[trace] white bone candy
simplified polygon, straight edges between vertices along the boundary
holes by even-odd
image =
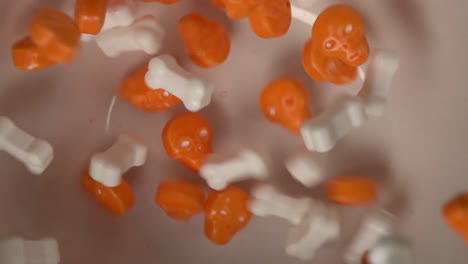
[[[370,264],[409,264],[413,263],[413,259],[410,245],[408,241],[400,237],[394,236],[389,236],[381,239],[370,249],[368,255],[367,259]]]
[[[117,27],[127,26],[132,24],[135,20],[136,6],[134,0],[110,0],[108,3],[108,7],[103,27],[102,26],[101,32]],[[90,34],[82,34],[81,37],[82,41],[87,42],[95,39],[96,35]]]
[[[336,145],[337,141],[349,134],[352,130],[361,126],[366,122],[367,116],[365,112],[363,103],[361,98],[354,96],[347,96],[342,98],[333,106],[317,116],[306,122],[301,127],[301,134],[306,147],[309,151],[326,152],[332,149]]]
[[[268,168],[267,163],[259,153],[249,149],[244,149],[233,153],[221,154],[212,154],[208,159],[200,170],[200,176],[205,179],[209,187],[216,190],[224,189],[231,183],[249,179],[266,179],[268,176]]]
[[[295,257],[304,261],[313,259],[318,249],[328,242],[338,239],[340,233],[340,229],[338,215],[334,208],[319,202],[312,205],[299,225],[292,228],[289,233],[286,245],[286,253],[291,256]]]
[[[51,238],[36,241],[32,240],[24,240],[23,238],[15,237],[1,241],[0,242],[0,263],[3,264],[58,264],[60,261],[59,248],[56,240]]]
[[[370,63],[363,86],[359,95],[364,99],[366,114],[374,116],[382,116],[386,107],[388,97],[394,76],[399,67],[399,59],[397,55],[385,50],[378,50],[373,52],[370,59]]]
[[[324,154],[314,155],[316,153],[306,152],[301,152],[286,159],[285,164],[286,167],[291,176],[305,186],[310,188],[315,186],[319,184],[324,180],[325,174],[325,170],[326,160]]]
[[[179,65],[174,57],[168,54],[164,54],[154,58],[148,63],[148,71],[145,76],[145,81],[148,86],[153,89],[164,89],[180,99],[189,111],[196,112],[202,109],[210,103],[213,90],[212,85],[206,81],[198,78],[184,69]]]
[[[121,183],[123,175],[126,172],[132,167],[141,166],[145,163],[147,155],[147,146],[143,144],[139,141],[126,135],[120,135],[116,143],[104,152],[95,154],[92,157],[89,170],[90,176],[97,181],[108,187],[116,187]]]
[[[164,29],[152,15],[147,15],[140,18],[130,25],[126,26],[116,27],[105,31],[96,36],[96,42],[97,44],[106,56],[114,58],[126,52],[137,51],[142,51],[150,55],[154,55],[158,53],[161,48],[165,33]]]
[[[301,221],[309,208],[313,204],[313,200],[308,198],[295,198],[281,193],[274,187],[268,184],[259,184],[251,190],[251,199],[249,203],[249,210],[255,215],[261,217],[274,216],[282,218],[297,226]]]
[[[34,174],[41,174],[49,165],[52,162],[54,155],[52,146],[44,140],[38,139],[27,133],[15,125],[12,120],[7,117],[0,116],[0,150],[3,150],[18,160],[25,164],[29,171]]]
[[[373,247],[377,241],[391,233],[393,228],[395,217],[389,213],[383,210],[379,210],[370,214],[365,218],[351,242],[349,246],[345,251],[344,258],[345,264],[353,264],[360,263],[360,261],[365,252]]]

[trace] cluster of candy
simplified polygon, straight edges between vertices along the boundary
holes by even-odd
[[[153,16],[147,15],[139,18],[135,17],[135,3],[131,0],[76,0],[74,19],[56,9],[43,9],[32,19],[29,35],[15,44],[12,49],[14,65],[22,70],[37,70],[56,64],[71,63],[78,53],[80,42],[94,40],[108,57],[116,57],[125,52],[141,51],[154,56],[146,65],[121,82],[119,97],[143,111],[157,112],[166,111],[182,103],[188,111],[172,117],[162,130],[162,143],[169,157],[199,173],[211,190],[206,198],[204,187],[181,179],[162,182],[157,189],[155,202],[172,219],[187,221],[194,215],[205,213],[205,233],[208,239],[219,245],[226,244],[249,223],[253,215],[261,217],[276,216],[288,220],[292,226],[286,244],[286,253],[304,260],[312,259],[323,245],[340,237],[340,225],[337,210],[333,204],[355,206],[373,204],[379,197],[378,183],[371,178],[348,175],[325,180],[323,163],[310,152],[327,152],[352,130],[365,124],[369,116],[383,115],[392,79],[400,63],[393,53],[383,50],[370,50],[365,33],[364,18],[350,5],[333,5],[324,10],[317,18],[312,28],[312,38],[305,44],[302,61],[305,71],[317,82],[329,82],[340,85],[349,83],[357,78],[359,66],[370,61],[363,86],[358,95],[339,98],[334,106],[316,115],[311,114],[309,92],[299,80],[291,77],[284,77],[274,80],[263,89],[260,98],[260,107],[266,118],[300,135],[309,152],[296,154],[285,161],[285,165],[292,177],[307,187],[313,187],[325,182],[328,204],[308,197],[297,198],[283,194],[265,182],[256,185],[249,193],[232,184],[249,179],[264,181],[272,174],[268,154],[253,148],[241,148],[235,151],[214,153],[212,149],[213,130],[208,120],[197,112],[210,104],[213,91],[212,83],[185,70],[170,53],[158,55],[166,32]],[[123,216],[135,203],[132,187],[122,178],[134,166],[141,166],[146,162],[148,147],[134,136],[121,135],[115,144],[105,151],[92,156],[89,168],[82,176],[82,187],[94,197],[101,206],[114,215]],[[362,262],[371,264],[410,263],[409,245],[405,240],[394,236],[395,218],[383,210],[376,210],[365,219],[344,256],[345,262],[351,264]],[[179,32],[189,58],[197,65],[203,68],[215,67],[226,60],[230,52],[230,38],[227,29],[220,23],[197,13],[191,13],[179,18]],[[280,37],[287,33],[293,16],[289,0],[213,0],[214,4],[225,11],[228,17],[235,19],[248,18],[252,29],[261,38]],[[0,120],[1,147],[25,163],[32,172],[40,174],[53,159],[53,151],[50,145],[23,132],[6,117]],[[451,226],[467,237],[468,215],[466,195],[448,204],[443,213]],[[146,2],[175,3],[180,0],[142,0]]]

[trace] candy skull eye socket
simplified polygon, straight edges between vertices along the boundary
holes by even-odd
[[[202,137],[206,137],[208,134],[208,130],[204,129],[201,129],[199,132],[199,136]]]
[[[344,29],[345,34],[350,34],[353,30],[353,28],[352,24],[347,24],[345,27],[345,31]]]
[[[296,102],[294,97],[293,96],[289,96],[284,99],[284,103],[285,105],[290,107],[293,106],[294,106],[295,102]]]
[[[336,45],[336,41],[332,40],[330,40],[326,42],[324,46],[325,46],[325,49],[331,49],[335,47]]]
[[[191,142],[187,140],[182,140],[179,144],[180,148],[183,149],[187,149],[191,146]]]

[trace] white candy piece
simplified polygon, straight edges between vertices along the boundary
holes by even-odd
[[[126,52],[137,51],[142,51],[150,55],[154,55],[158,53],[161,48],[163,40],[165,36],[165,31],[153,15],[147,15],[138,19],[130,25],[112,28],[101,33],[96,37],[96,43],[105,54],[108,57],[114,58]]]
[[[349,134],[352,130],[361,126],[366,122],[367,118],[362,100],[361,98],[354,96],[346,96],[329,109],[301,125],[301,134],[306,147],[309,151],[326,152],[332,149],[336,145],[337,141]]]
[[[141,166],[145,163],[147,155],[147,146],[135,139],[126,135],[120,135],[116,143],[104,152],[95,154],[92,157],[89,170],[90,176],[97,181],[108,187],[116,187],[121,183],[123,175],[126,172],[132,167]]]
[[[117,27],[121,27],[131,25],[135,20],[136,6],[134,0],[109,0],[108,7],[104,24],[101,30],[101,33],[107,30]],[[89,34],[81,34],[81,41],[87,42],[95,39],[97,35]]]
[[[319,157],[313,153],[309,152],[302,152],[297,154],[286,159],[285,164],[286,168],[293,178],[301,183],[305,186],[309,188],[316,186],[321,183],[324,179],[325,175],[325,160],[324,156]]]
[[[389,236],[381,239],[377,242],[373,248],[369,250],[368,256],[368,260],[369,264],[409,264],[413,263],[412,254],[410,245],[408,241],[402,238],[394,236]]]
[[[273,216],[282,218],[288,221],[293,225],[297,225],[301,222],[310,206],[313,204],[313,200],[308,198],[295,198],[281,193],[274,187],[268,184],[259,184],[253,188],[251,192],[251,199],[249,203],[249,210],[255,215],[261,217]]]
[[[383,210],[379,210],[367,216],[359,228],[356,234],[348,248],[345,252],[344,256],[344,260],[346,264],[354,264],[359,263],[363,255],[366,251],[370,249],[382,238],[386,236],[391,233],[393,228],[395,217],[389,213]]]
[[[244,149],[233,153],[221,154],[212,154],[200,170],[200,176],[205,179],[209,187],[215,190],[223,190],[230,184],[236,182],[249,179],[257,179],[259,180],[268,178],[268,167],[266,162],[259,153],[249,149]]]
[[[213,90],[212,85],[206,81],[198,78],[184,69],[179,65],[174,57],[168,54],[164,54],[154,58],[149,62],[148,67],[149,70],[145,76],[145,81],[148,86],[153,89],[164,89],[180,99],[189,111],[196,112],[207,106],[211,101]]]
[[[58,264],[60,261],[59,248],[56,240],[51,238],[36,241],[28,240],[24,240],[23,238],[15,237],[7,240],[0,241],[0,263],[3,264]]]
[[[0,150],[3,150],[18,160],[25,164],[29,171],[34,174],[41,174],[49,165],[52,162],[54,155],[52,146],[48,142],[38,139],[27,133],[15,125],[12,120],[4,116],[0,116]]]
[[[378,50],[373,52],[370,59],[370,63],[363,86],[359,94],[364,99],[366,114],[374,116],[379,116],[383,115],[387,104],[387,100],[395,73],[396,73],[399,67],[399,59],[397,55],[385,50]]]
[[[301,260],[305,261],[313,259],[318,249],[328,242],[338,239],[340,233],[340,229],[338,215],[335,209],[322,203],[315,203],[310,208],[301,223],[297,226],[292,228],[289,233],[286,248],[286,253]]]

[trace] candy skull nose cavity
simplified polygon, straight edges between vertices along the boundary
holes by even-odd
[[[294,98],[292,97],[287,97],[285,100],[285,104],[288,106],[293,106],[295,102]]]

